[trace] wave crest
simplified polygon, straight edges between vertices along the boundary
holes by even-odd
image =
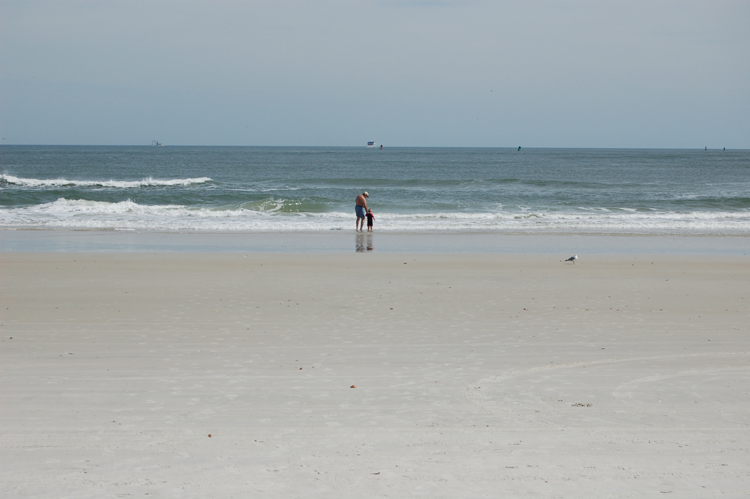
[[[211,178],[207,177],[161,180],[150,177],[140,180],[133,181],[113,180],[81,180],[59,179],[45,179],[23,178],[5,174],[0,174],[0,185],[9,185],[33,187],[87,187],[120,188],[124,189],[148,187],[181,186],[211,182]]]
[[[354,223],[354,213],[335,211],[296,211],[279,209],[279,205],[256,203],[218,207],[139,204],[131,200],[110,202],[59,198],[53,202],[19,208],[0,209],[0,227],[22,227],[84,229],[124,229],[147,230],[255,232],[288,231],[324,231],[349,227]],[[415,213],[410,214],[381,212],[376,213],[376,227],[379,232],[444,232],[465,231],[525,233],[670,234],[750,234],[750,212],[640,212],[610,210],[580,209],[566,212],[538,211],[499,211],[475,213],[461,212]]]

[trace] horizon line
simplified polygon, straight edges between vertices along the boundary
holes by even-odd
[[[513,150],[536,149],[587,149],[610,150],[678,150],[723,151],[727,150],[738,151],[750,150],[750,147],[744,148],[710,147],[706,146],[693,148],[689,147],[631,147],[622,146],[618,147],[610,146],[603,147],[589,146],[525,146],[521,145],[511,146],[426,146],[422,145],[408,146],[387,146],[383,145],[383,150],[388,149],[509,149]],[[197,147],[256,148],[326,148],[369,149],[368,145],[222,145],[200,144],[196,145],[174,144],[164,144],[157,146],[150,144],[34,144],[24,143],[20,144],[10,143],[0,143],[0,147],[4,146],[25,147],[142,147],[146,148],[157,147]]]

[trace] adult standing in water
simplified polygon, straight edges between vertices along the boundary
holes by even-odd
[[[368,209],[366,200],[369,196],[369,193],[366,191],[359,195],[358,195],[355,201],[355,212],[357,218],[355,224],[355,230],[363,230],[364,226],[365,217]]]

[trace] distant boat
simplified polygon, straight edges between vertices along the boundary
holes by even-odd
[[[163,143],[156,140],[152,140],[151,146],[164,146],[164,144]]]
[[[375,147],[375,141],[368,141],[367,143],[367,147],[370,148]]]

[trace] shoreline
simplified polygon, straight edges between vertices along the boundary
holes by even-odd
[[[133,252],[182,253],[254,253],[272,252],[293,253],[344,253],[355,251],[370,253],[463,253],[540,254],[576,253],[585,254],[666,254],[747,255],[750,251],[750,235],[721,235],[573,234],[515,234],[476,232],[461,232],[407,233],[338,231],[322,232],[269,232],[247,233],[223,232],[165,232],[109,230],[77,230],[7,229],[0,231],[0,252],[127,253]]]

